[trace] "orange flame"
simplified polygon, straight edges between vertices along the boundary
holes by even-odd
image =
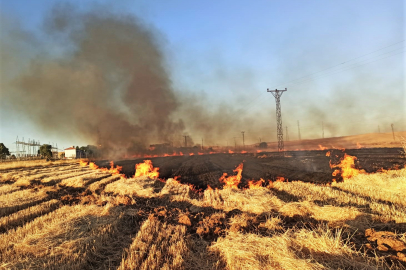
[[[284,182],[286,179],[283,177],[279,176],[275,178],[277,179],[274,181],[279,182]]]
[[[275,181],[268,180],[268,183],[267,188],[273,188],[274,186],[274,182],[284,182],[286,181],[286,183],[288,179],[285,179],[285,178],[281,176],[277,176]],[[261,179],[262,181],[262,178]]]
[[[122,170],[122,166],[118,166],[118,164],[115,168],[114,166],[114,162],[112,160],[110,163],[111,168],[110,166],[110,170],[109,168],[108,172],[114,175],[119,174],[120,174],[121,170]]]
[[[262,184],[265,183],[265,180],[261,178],[261,179],[257,181],[253,180],[248,181],[248,183],[249,189],[258,189],[262,188]]]
[[[189,156],[193,156],[195,154],[193,153],[189,153]]]
[[[174,176],[173,178],[173,182],[177,184],[180,184],[180,180],[179,182],[180,176]]]
[[[326,147],[325,147],[319,144],[318,146],[320,150],[324,150],[328,148]]]
[[[332,165],[330,162],[330,167],[335,167],[339,168],[333,171],[332,176],[337,176],[340,172],[343,179],[349,179],[359,174],[362,174],[366,172],[363,170],[359,170],[355,168],[355,160],[358,159],[354,156],[347,155],[346,153],[345,153],[343,158],[338,165]]]
[[[358,141],[357,143],[357,147],[358,149],[362,148],[362,146]]]
[[[112,160],[110,163],[110,169],[106,168],[100,167],[93,162],[90,162],[88,163],[84,161],[80,161],[80,166],[84,166],[88,165],[90,169],[95,170],[99,170],[106,173],[110,173],[113,175],[121,174],[120,173],[122,169],[122,166],[118,166],[114,167],[114,163]],[[125,177],[125,175],[120,175],[123,177]]]
[[[207,185],[207,189],[205,190],[213,191],[213,190],[210,185]]]
[[[227,173],[223,173],[223,174],[219,180],[219,181],[224,183],[225,184],[223,188],[229,188],[238,189],[238,185],[240,182],[242,177],[243,163],[242,163],[232,172],[237,172],[237,175],[227,177],[228,174]]]
[[[235,152],[231,150],[228,150],[229,155],[230,154],[233,154]]]
[[[158,173],[159,168],[158,167],[154,168],[152,164],[151,160],[144,160],[144,163],[140,163],[135,165],[136,171],[134,177],[144,176],[148,176],[150,178],[155,179],[159,177],[159,171]]]
[[[89,162],[80,160],[79,162],[80,166],[84,167],[88,165],[88,163]]]
[[[198,155],[204,155],[204,153],[198,152]]]
[[[89,164],[89,168],[95,170],[99,168],[94,162],[90,162]]]
[[[329,157],[331,156],[331,154],[329,150],[327,153],[326,151],[326,156]]]
[[[244,150],[240,152],[242,153],[240,154],[244,154],[248,152]]]

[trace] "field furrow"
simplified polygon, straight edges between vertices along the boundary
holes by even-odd
[[[188,254],[189,247],[188,246],[185,238],[186,230],[186,226],[182,225],[172,225],[160,222],[157,218],[151,216],[148,220],[145,221],[126,254],[117,270],[136,269],[142,270],[167,269],[185,269],[185,258]]]
[[[84,187],[88,184],[102,179],[106,177],[110,176],[110,174],[96,171],[89,171],[87,172],[82,174],[78,174],[72,177],[62,179],[57,183],[61,186],[71,187],[80,188]],[[56,181],[54,178],[52,181]]]
[[[20,187],[12,185],[13,184],[4,184],[0,186],[0,195],[6,194],[9,193],[16,191],[20,189]]]
[[[6,194],[0,196],[0,218],[5,216],[21,210],[35,205],[41,203],[46,200],[48,196],[47,192],[50,192],[56,189],[52,187],[47,187],[49,188],[44,188],[39,190],[31,189],[21,190]]]
[[[41,183],[47,185],[53,185],[58,184],[62,181],[67,180],[64,182],[69,182],[69,179],[74,179],[83,176],[87,175],[91,175],[95,173],[95,171],[89,170],[85,170],[83,171],[65,172],[67,173],[63,174],[56,176],[52,176],[45,178],[41,180]]]
[[[123,250],[131,244],[131,234],[135,233],[137,229],[135,219],[125,214],[122,208],[103,207],[79,205],[75,206],[64,206],[48,214],[37,218],[21,227],[2,235],[2,240],[0,244],[0,265],[5,268],[16,269],[83,269],[96,268],[107,269],[120,263]]]
[[[98,192],[102,191],[105,187],[107,185],[113,182],[117,181],[121,179],[121,176],[117,175],[113,175],[95,182],[91,183],[90,184],[87,189],[91,192]]]
[[[50,212],[60,207],[60,201],[53,199],[54,200],[47,201],[37,205],[32,206],[4,217],[0,218],[0,234],[6,231],[16,227],[21,226],[37,217],[41,216]]]
[[[372,198],[368,199],[348,192],[335,189],[332,187],[319,186],[308,183],[298,182],[293,182],[289,183],[275,183],[274,187],[276,190],[285,192],[292,195],[300,199],[314,202],[325,205],[344,206],[351,206],[356,207],[360,211],[373,214],[382,222],[396,221],[402,223],[406,222],[406,211],[405,207],[394,204],[388,204]]]

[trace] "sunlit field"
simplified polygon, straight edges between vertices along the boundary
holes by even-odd
[[[159,169],[149,160],[136,165],[134,177],[127,177],[121,173],[121,167],[112,164],[104,169],[89,161],[71,162],[27,163],[0,168],[0,268],[5,269],[405,269],[406,261],[406,169],[384,170],[374,173],[367,173],[354,167],[354,157],[347,155],[338,164],[332,165],[332,175],[341,175],[340,179],[323,184],[287,180],[281,177],[273,181],[262,179],[251,179],[245,187],[239,186],[245,164],[236,164],[234,172],[225,173],[218,179],[223,188],[208,188],[198,190],[193,186],[172,178],[164,179],[159,178]]]

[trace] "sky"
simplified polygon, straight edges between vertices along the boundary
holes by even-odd
[[[302,139],[321,137],[321,126],[323,121],[326,137],[378,132],[378,125],[382,132],[389,132],[391,122],[397,130],[406,130],[405,59],[405,1],[294,1],[169,1],[152,1],[64,1],[81,12],[92,10],[97,12],[107,10],[121,16],[131,15],[139,19],[140,23],[153,32],[157,39],[173,89],[182,96],[194,96],[193,102],[204,100],[204,107],[211,112],[223,107],[232,115],[250,116],[258,125],[241,121],[231,131],[224,127],[225,138],[211,142],[218,144],[231,144],[233,137],[241,137],[241,131],[245,130],[247,143],[256,143],[260,137],[267,141],[276,141],[275,100],[265,89],[288,89],[281,98],[283,123],[289,130],[289,139],[297,139],[297,121],[300,121]],[[10,25],[18,27],[40,41],[15,48],[22,61],[15,60],[12,66],[2,58],[0,63],[1,81],[9,81],[22,69],[44,52],[57,56],[65,53],[61,44],[44,33],[44,22],[53,11],[55,1],[46,0],[28,1],[18,0],[12,1],[0,0],[0,39],[7,39]],[[57,143],[59,148],[94,143],[84,136],[63,136],[59,133],[46,131],[28,116],[26,110],[22,113],[4,97],[13,89],[3,82],[0,91],[0,140],[13,151],[15,147],[13,143],[17,136],[39,140],[43,143]],[[186,129],[189,135],[199,141],[203,136],[200,131]],[[49,109],[52,114],[52,107],[59,104],[52,104]]]

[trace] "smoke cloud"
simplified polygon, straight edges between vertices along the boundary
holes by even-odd
[[[173,119],[172,115],[179,105],[179,101],[173,89],[163,61],[162,53],[159,48],[157,35],[134,17],[120,17],[107,13],[94,13],[81,14],[66,6],[58,6],[45,22],[47,39],[56,41],[61,46],[59,55],[42,54],[34,58],[27,69],[12,81],[13,90],[6,93],[6,97],[21,112],[26,114],[45,131],[69,135],[78,134],[91,141],[108,146],[122,152],[126,150],[137,151],[144,150],[148,143],[155,141],[165,142],[173,140],[174,136],[181,135],[185,128],[182,119]]]
[[[255,110],[249,114],[231,101],[214,105],[201,94],[195,94],[178,91],[174,88],[162,49],[166,41],[160,33],[133,16],[119,15],[100,9],[84,13],[76,10],[71,5],[57,5],[45,20],[43,29],[31,33],[21,30],[15,22],[2,22],[2,35],[1,48],[2,78],[1,82],[2,104],[12,107],[15,113],[24,115],[46,133],[53,133],[65,138],[82,138],[90,143],[99,144],[120,154],[142,152],[152,143],[172,143],[176,146],[183,144],[183,135],[195,135],[195,142],[200,143],[200,135],[207,144],[234,145],[233,136],[241,136],[240,132],[244,130],[251,143],[266,135],[261,141],[276,140],[274,103],[270,96],[265,110]],[[342,134],[344,128],[336,123],[337,119],[358,117],[361,122],[364,116],[369,114],[369,118],[376,118],[370,107],[360,107],[355,101],[364,97],[343,95],[341,91],[354,83],[350,80],[336,89],[337,96],[311,101],[306,92],[283,96],[282,112],[284,124],[291,127],[291,141],[294,137],[297,119],[312,119],[313,126],[324,124],[326,135]],[[321,129],[303,129],[303,134],[320,137]],[[377,86],[380,79],[362,78]],[[221,72],[216,75],[218,80],[225,75]],[[356,130],[358,122],[349,128]],[[195,143],[190,136],[188,145]],[[302,70],[304,65],[296,68]],[[401,115],[397,121],[401,123]]]

